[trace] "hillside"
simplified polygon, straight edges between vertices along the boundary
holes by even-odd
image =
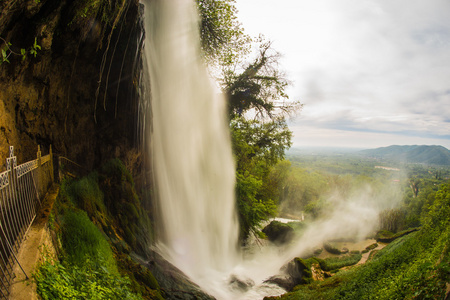
[[[391,146],[359,151],[364,155],[380,159],[394,161],[412,163],[417,163],[439,165],[450,165],[450,151],[444,147],[435,145],[431,146],[425,145],[417,145],[405,146],[393,145]]]

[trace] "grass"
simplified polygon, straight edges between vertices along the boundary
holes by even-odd
[[[130,289],[131,283],[129,279],[119,274],[114,256],[109,244],[101,232],[92,222],[84,211],[67,209],[62,217],[61,236],[63,254],[63,260],[53,259],[44,253],[44,260],[33,276],[36,282],[38,294],[44,299],[143,299],[138,295]]]
[[[62,229],[62,245],[67,256],[66,258],[71,265],[82,266],[86,260],[90,260],[94,264],[105,268],[112,273],[117,273],[117,269],[113,253],[108,242],[100,231],[92,222],[84,211],[75,211],[69,210],[64,214]]]
[[[65,180],[62,185],[60,194],[64,202],[69,206],[74,206],[86,211],[89,217],[98,221],[99,222],[105,224],[107,212],[104,202],[104,195],[99,186],[98,181],[98,175],[95,171],[90,174],[78,180]]]
[[[134,187],[132,176],[119,160],[114,160],[104,166],[101,174],[94,172],[80,179],[64,179],[52,213],[51,227],[59,239],[59,258],[50,258],[46,257],[33,276],[36,282],[39,295],[43,299],[143,299],[162,299],[158,283],[149,270],[133,260],[129,255],[130,251],[136,250],[141,240],[141,250],[150,238],[151,226],[147,211],[143,208]],[[110,241],[115,247],[110,247]]]

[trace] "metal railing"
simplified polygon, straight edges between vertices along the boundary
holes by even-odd
[[[15,263],[21,264],[16,257],[24,237],[27,231],[34,220],[40,205],[41,197],[45,195],[49,187],[54,180],[53,158],[51,146],[49,155],[41,156],[40,148],[38,145],[37,159],[18,165],[14,150],[13,146],[10,146],[10,155],[6,160],[6,171],[0,173],[0,279],[0,298],[8,298],[11,284],[14,277],[13,268]]]

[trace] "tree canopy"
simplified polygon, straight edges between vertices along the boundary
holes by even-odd
[[[208,63],[215,66],[231,64],[242,55],[248,52],[248,48],[250,44],[251,40],[249,36],[245,34],[241,24],[237,18],[237,10],[234,4],[236,0],[196,0],[200,16],[200,33],[202,50]]]

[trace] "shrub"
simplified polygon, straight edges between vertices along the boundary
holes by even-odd
[[[132,293],[130,287],[130,281],[126,278],[121,276],[117,273],[112,273],[104,268],[99,268],[90,261],[86,261],[82,266],[66,266],[55,260],[46,258],[33,275],[37,288],[37,292],[43,300],[64,299],[142,299],[139,295]]]

